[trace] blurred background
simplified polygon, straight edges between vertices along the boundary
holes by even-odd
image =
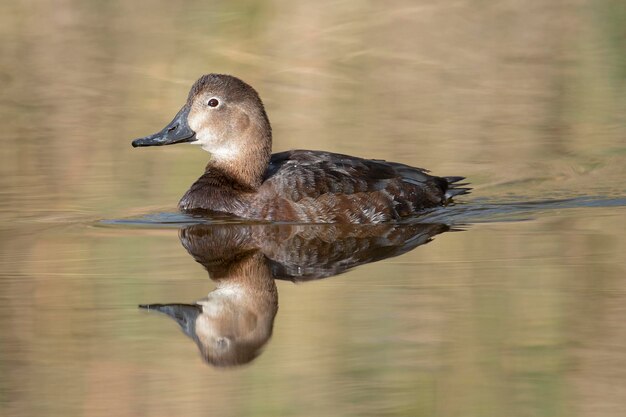
[[[3,124],[0,178],[0,416],[134,416],[139,415],[250,416],[619,416],[626,407],[626,219],[626,3],[618,0],[502,1],[372,1],[340,0],[304,2],[280,0],[174,1],[17,0],[0,3],[0,118]],[[466,175],[476,189],[462,200],[467,207],[566,199],[570,205],[531,212],[502,223],[493,211],[460,233],[448,233],[406,255],[357,269],[342,276],[305,284],[278,283],[280,306],[272,338],[263,355],[246,367],[222,371],[204,364],[193,344],[170,322],[136,309],[140,303],[189,302],[203,297],[214,285],[179,243],[176,227],[112,225],[101,221],[175,211],[178,199],[203,170],[208,155],[189,145],[132,150],[130,140],[160,130],[179,110],[193,81],[206,72],[232,73],[255,87],[262,97],[274,129],[274,151],[296,148],[321,149],[425,167],[437,175]]]

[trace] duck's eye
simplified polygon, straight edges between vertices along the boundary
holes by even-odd
[[[217,99],[213,98],[209,100],[207,104],[208,104],[209,107],[217,107],[219,105],[219,101]]]

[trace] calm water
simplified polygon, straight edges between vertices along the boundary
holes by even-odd
[[[626,7],[619,1],[501,2],[360,2],[214,1],[16,1],[0,3],[0,117],[3,125],[0,180],[0,416],[623,416],[626,405]],[[312,148],[398,161],[431,169],[437,175],[467,175],[475,190],[454,206],[430,212],[408,224],[376,227],[265,226],[238,223],[228,219],[198,219],[176,214],[176,201],[203,169],[207,156],[192,146],[132,150],[129,140],[160,129],[179,109],[193,80],[205,72],[233,73],[258,88],[274,126],[274,149]],[[243,295],[234,297],[225,285],[234,280]]]

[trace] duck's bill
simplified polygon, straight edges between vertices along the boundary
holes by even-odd
[[[139,308],[155,311],[166,314],[167,315],[175,320],[186,334],[193,337],[195,330],[195,322],[197,318],[202,312],[202,307],[196,304],[148,304],[146,305],[139,305]]]
[[[189,112],[189,106],[184,106],[175,117],[164,129],[157,133],[141,138],[133,140],[132,143],[132,147],[151,146],[158,146],[169,145],[178,143],[193,142],[197,140],[195,137],[195,133],[189,126],[187,120]]]

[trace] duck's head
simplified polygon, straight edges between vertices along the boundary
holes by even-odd
[[[264,346],[271,337],[276,308],[258,311],[247,307],[245,303],[235,301],[227,296],[216,294],[210,294],[207,298],[197,303],[191,304],[158,304],[140,305],[140,308],[163,313],[175,320],[187,336],[194,340],[204,360],[210,364],[221,367],[228,367],[246,364],[256,358],[262,351]]]
[[[133,147],[169,145],[179,143],[197,144],[212,155],[212,162],[238,172],[233,173],[243,177],[244,182],[249,182],[253,179],[248,177],[261,177],[267,166],[271,152],[271,128],[260,97],[250,85],[233,76],[221,74],[207,74],[195,82],[190,91],[186,103],[168,125],[157,133],[131,141]]]

